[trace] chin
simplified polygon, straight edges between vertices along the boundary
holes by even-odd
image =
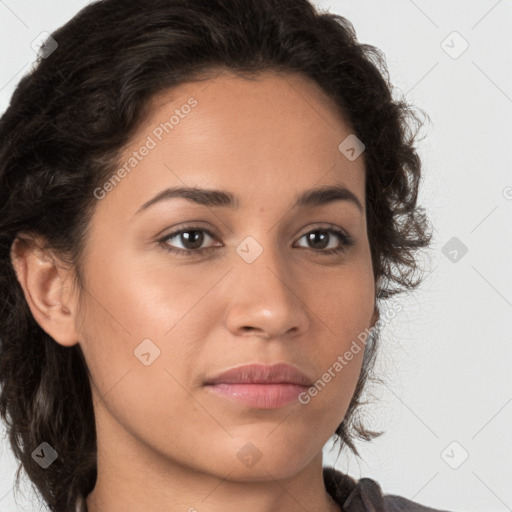
[[[223,475],[229,474],[229,480],[243,482],[256,481],[254,480],[267,481],[271,479],[285,479],[294,475],[299,472],[310,463],[314,455],[307,457],[308,452],[304,450],[304,443],[296,442],[284,445],[282,439],[272,439],[273,434],[268,438],[268,430],[266,429],[260,436],[250,436],[233,440],[232,447],[226,447],[223,451],[223,462],[225,466],[222,470]],[[233,455],[226,458],[227,452]]]

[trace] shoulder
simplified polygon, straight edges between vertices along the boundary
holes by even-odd
[[[383,494],[381,487],[377,482],[369,478],[362,478],[357,481],[348,475],[342,473],[330,467],[324,467],[323,472],[326,489],[333,498],[342,508],[343,512],[449,512],[428,507],[396,495]]]

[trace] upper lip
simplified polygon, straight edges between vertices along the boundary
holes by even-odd
[[[285,363],[270,365],[253,363],[232,368],[217,375],[209,379],[204,383],[207,385],[214,384],[227,383],[231,384],[236,383],[253,383],[257,384],[286,383],[296,384],[306,386],[311,386],[311,381],[305,374],[295,367]]]

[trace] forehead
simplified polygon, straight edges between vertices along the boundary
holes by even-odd
[[[362,157],[350,162],[339,150],[339,146],[353,131],[339,113],[339,109],[314,81],[299,74],[262,73],[251,79],[224,72],[216,76],[199,81],[187,82],[158,94],[151,99],[145,119],[123,153],[117,165],[125,167],[124,177],[108,194],[106,204],[116,202],[117,211],[134,212],[146,201],[163,189],[172,186],[198,186],[232,191],[243,202],[265,199],[280,203],[289,195],[291,201],[304,189],[322,185],[343,184],[352,190],[364,205],[364,163]],[[145,147],[151,147],[144,151],[144,156],[134,155]]]

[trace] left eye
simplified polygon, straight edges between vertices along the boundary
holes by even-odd
[[[194,256],[214,247],[200,247],[204,242],[205,235],[215,240],[215,236],[208,229],[197,227],[192,227],[174,232],[159,240],[160,244],[168,251],[179,255]],[[319,242],[320,248],[307,249],[316,253],[323,254],[330,254],[344,251],[350,246],[354,244],[353,239],[347,234],[336,228],[320,228],[310,231],[301,236],[299,240],[305,237],[308,243],[315,243]],[[185,245],[184,249],[177,248],[169,244],[168,241],[178,237],[179,242]],[[326,249],[332,237],[333,234],[338,240],[340,245]]]
[[[320,241],[320,248],[312,249],[313,251],[328,254],[337,253],[345,250],[354,243],[351,237],[340,230],[332,228],[326,229],[320,229],[320,228],[311,231],[303,235],[301,238],[306,237],[308,243]],[[337,237],[341,244],[325,251],[326,240],[331,240],[333,234]]]

